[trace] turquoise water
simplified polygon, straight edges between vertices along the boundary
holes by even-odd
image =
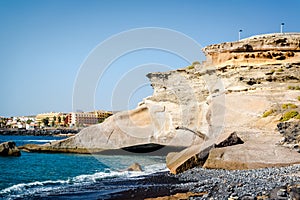
[[[158,171],[165,170],[165,158],[160,156],[138,156],[134,155],[130,156],[110,155],[92,155],[70,154],[58,154],[36,153],[30,153],[22,152],[21,157],[0,157],[0,167],[1,171],[0,178],[0,198],[13,199],[18,197],[20,198],[29,194],[39,193],[44,194],[50,191],[61,191],[70,186],[79,186],[100,182],[105,179],[126,178],[150,174]],[[15,141],[19,146],[27,143],[35,143],[40,144],[61,138],[45,136],[0,136],[0,142],[11,140]],[[135,162],[137,162],[142,165],[144,172],[129,172],[121,171]]]

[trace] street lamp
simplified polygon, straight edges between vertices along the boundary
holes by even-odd
[[[280,29],[280,33],[283,33],[283,26],[286,24],[282,23],[281,24]]]
[[[240,41],[241,37],[241,32],[244,31],[240,29],[238,33],[238,41]]]

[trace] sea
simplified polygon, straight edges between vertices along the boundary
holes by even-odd
[[[58,197],[66,196],[62,199],[109,199],[109,194],[128,190],[128,182],[159,172],[166,171],[165,156],[131,155],[100,155],[78,154],[50,153],[36,153],[20,152],[23,154],[19,157],[0,157],[0,199],[47,199],[47,197],[53,197],[53,199],[61,199]],[[0,135],[0,143],[8,141],[15,141],[17,146],[28,144],[42,144],[53,141],[63,139],[62,137],[42,136],[14,136]],[[134,163],[138,163],[142,166],[143,172],[128,171],[124,170]],[[126,182],[126,185],[122,185],[122,182]]]

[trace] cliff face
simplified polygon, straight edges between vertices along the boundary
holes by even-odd
[[[261,35],[255,36],[241,40],[237,42],[228,42],[209,46],[203,49],[207,57],[214,65],[235,64],[243,64],[278,63],[278,61],[287,62],[293,62],[300,59],[300,45],[299,41],[300,33],[287,33],[285,34],[273,34]]]
[[[230,42],[209,46],[203,49],[208,58],[204,64],[194,64],[188,67],[163,73],[158,72],[147,75],[154,90],[153,95],[143,100],[136,109],[118,113],[109,118],[101,124],[88,127],[75,136],[52,144],[40,146],[40,150],[83,153],[92,152],[97,152],[108,149],[116,149],[136,145],[153,143],[171,146],[181,146],[185,147],[199,145],[203,143],[207,145],[214,144],[222,135],[235,132],[246,142],[241,145],[211,150],[205,166],[209,168],[227,168],[233,166],[232,168],[252,168],[264,166],[264,162],[272,166],[279,164],[300,163],[300,156],[295,152],[288,154],[289,150],[283,149],[275,145],[281,138],[280,134],[275,130],[281,116],[278,114],[263,118],[262,114],[267,110],[285,103],[293,103],[300,106],[297,98],[300,94],[300,90],[291,90],[287,88],[300,86],[300,34],[273,34],[256,36],[235,42]],[[179,167],[195,154],[194,149],[193,152],[173,160],[172,166]],[[257,144],[264,146],[263,151],[270,150],[268,156],[270,160],[263,156],[255,158],[255,154],[262,154],[254,150]],[[281,161],[276,155],[285,156],[285,162]],[[247,147],[252,150],[247,153]],[[238,149],[233,151],[232,147]]]

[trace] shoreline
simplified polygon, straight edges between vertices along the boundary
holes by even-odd
[[[124,179],[105,179],[87,186],[69,188],[69,190],[58,193],[54,191],[47,194],[48,195],[38,194],[30,197],[34,198],[51,199],[108,199],[112,200],[123,199],[149,199],[147,200],[155,199],[159,200],[170,199],[179,199],[177,198],[187,199],[191,197],[194,199],[207,199],[211,198],[216,199],[288,199],[289,196],[292,199],[299,199],[300,195],[300,165],[293,165],[293,166],[277,168],[268,168],[252,170],[217,170],[198,168],[194,168],[178,175],[174,175],[167,172],[158,172],[148,175],[144,175],[140,177]]]
[[[49,129],[36,129],[32,130],[20,129],[0,129],[0,135],[4,135],[19,136],[56,136],[60,137],[68,136],[72,136],[78,133],[79,133],[80,129],[68,128],[53,128]]]
[[[177,199],[178,196],[183,196],[183,199],[191,197],[194,199],[207,199],[211,198],[216,199],[289,199],[300,199],[300,165],[293,165],[293,166],[277,168],[266,168],[251,170],[232,170],[212,169],[194,168],[178,175],[172,175],[167,172],[161,179],[169,179],[177,180],[177,182],[169,187],[169,193],[165,195],[164,186],[159,184],[156,188],[152,188],[149,190],[140,190],[142,189],[130,190],[124,192],[112,199],[130,199],[133,195],[137,199],[156,199],[160,200],[167,199]],[[158,196],[155,191],[161,191]],[[150,184],[151,182],[152,176],[150,179]]]

